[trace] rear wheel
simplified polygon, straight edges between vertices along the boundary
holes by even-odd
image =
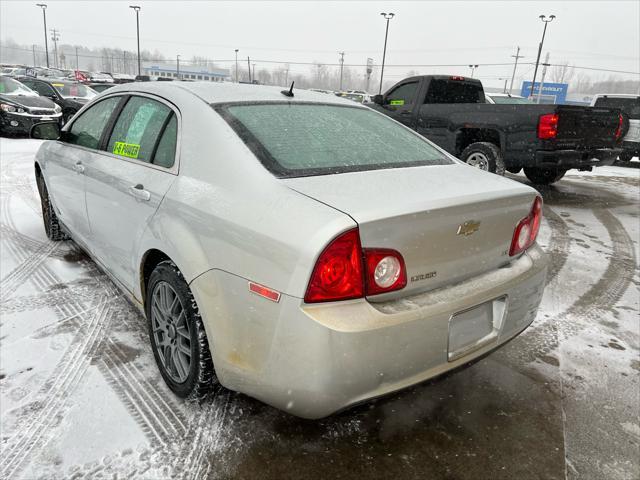
[[[625,162],[629,162],[633,158],[633,154],[632,153],[627,151],[622,151],[624,152],[621,152],[618,158],[620,161]]]
[[[186,282],[177,267],[171,261],[163,261],[152,271],[146,291],[146,314],[148,321],[150,339],[155,359],[164,380],[170,389],[178,396],[184,398],[202,398],[217,383],[205,330],[194,298]]]
[[[564,176],[567,171],[566,169],[550,169],[525,167],[524,172],[526,176],[532,183],[540,185],[549,185],[554,183],[560,180]]]
[[[516,174],[520,173],[520,172],[522,169],[522,167],[506,167],[506,169],[509,173]]]
[[[62,229],[56,214],[52,206],[48,191],[44,182],[41,176],[37,176],[37,184],[40,196],[43,221],[47,237],[53,241],[59,241],[68,239],[68,236]]]
[[[486,142],[477,142],[471,144],[464,149],[460,156],[460,159],[470,165],[480,169],[486,171],[500,175],[504,175],[505,171],[505,166],[500,149],[494,144]]]

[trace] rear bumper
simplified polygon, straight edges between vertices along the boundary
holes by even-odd
[[[540,150],[535,153],[535,166],[541,168],[559,168],[566,169],[612,165],[622,151],[621,147],[611,149],[575,150],[558,150],[550,151]]]
[[[218,378],[225,387],[250,395],[276,407],[305,418],[320,418],[358,403],[410,386],[454,369],[491,351],[521,333],[535,318],[544,289],[547,266],[547,257],[537,245],[507,266],[451,286],[394,301],[374,304],[362,299],[344,302],[308,305],[298,298],[283,295],[276,304],[248,292],[246,280],[221,271],[210,271],[193,280],[191,286],[205,324]],[[480,342],[452,352],[449,343],[458,339],[449,333],[452,316],[479,305],[492,305],[494,330]]]

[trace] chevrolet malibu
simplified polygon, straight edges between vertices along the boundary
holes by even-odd
[[[163,379],[178,397],[200,397],[218,383],[305,418],[320,418],[357,403],[413,385],[479,358],[518,335],[533,321],[544,289],[547,259],[535,242],[541,219],[541,199],[535,190],[519,183],[469,167],[404,126],[368,108],[345,99],[314,92],[253,85],[157,82],[115,86],[88,104],[60,131],[54,123],[34,126],[32,137],[45,139],[34,161],[46,232],[53,241],[71,238],[85,249],[147,317],[151,347]]]

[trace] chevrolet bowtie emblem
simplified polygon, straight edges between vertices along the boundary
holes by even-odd
[[[466,221],[458,226],[457,235],[461,235],[468,236],[474,233],[479,229],[481,221]]]

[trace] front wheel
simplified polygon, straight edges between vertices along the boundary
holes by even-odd
[[[560,180],[564,176],[567,171],[566,169],[552,169],[524,167],[524,172],[526,176],[533,184],[542,185],[549,185],[554,183]]]
[[[188,286],[181,273],[173,262],[163,261],[152,271],[146,291],[146,314],[148,321],[149,332],[153,353],[161,374],[168,387],[178,396],[184,398],[200,398],[207,394],[217,382],[215,375],[207,338],[197,304]]]
[[[504,175],[505,171],[505,166],[501,151],[496,145],[486,142],[477,142],[471,144],[464,149],[460,156],[460,159],[471,166],[493,173],[500,175]]]

